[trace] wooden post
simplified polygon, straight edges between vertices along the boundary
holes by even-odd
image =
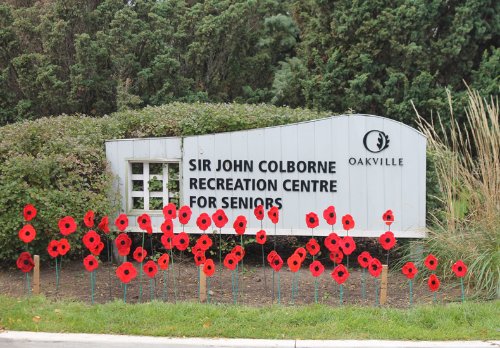
[[[207,281],[205,273],[204,274],[203,269],[204,265],[203,264],[199,266],[200,278],[200,302],[205,303],[207,300]]]
[[[40,259],[39,255],[34,255],[34,263],[33,284],[33,293],[36,295],[40,293]]]
[[[380,305],[384,305],[387,301],[387,296],[388,276],[388,266],[386,265],[382,265],[381,281],[380,298],[380,302],[379,300]]]

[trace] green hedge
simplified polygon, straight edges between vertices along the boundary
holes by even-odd
[[[157,107],[150,107],[137,111],[118,112],[101,118],[93,118],[82,115],[61,116],[17,123],[0,128],[0,208],[0,260],[16,259],[20,251],[26,248],[16,235],[23,224],[22,210],[25,203],[33,203],[38,209],[38,216],[32,222],[37,231],[37,238],[29,245],[30,251],[46,256],[45,248],[52,238],[60,238],[57,223],[62,216],[71,215],[82,225],[83,216],[88,209],[93,209],[98,215],[97,219],[106,214],[112,214],[118,197],[110,197],[112,177],[107,169],[104,144],[105,140],[119,138],[152,137],[189,135],[222,132],[278,125],[326,117],[327,113],[320,113],[308,110],[262,105],[182,103],[173,103]],[[77,232],[70,237],[70,243],[82,235]],[[73,248],[81,247],[81,243],[72,243]]]

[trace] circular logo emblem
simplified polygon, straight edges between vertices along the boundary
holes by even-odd
[[[370,152],[374,153],[378,153],[388,148],[390,140],[388,135],[381,131],[377,130],[371,130],[364,135],[363,141],[364,147]]]

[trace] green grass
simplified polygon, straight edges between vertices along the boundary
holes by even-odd
[[[500,301],[467,303],[430,306],[419,306],[409,309],[397,309],[347,306],[341,307],[330,307],[319,305],[288,307],[283,306],[263,307],[259,308],[242,306],[218,305],[206,305],[195,303],[183,303],[173,304],[157,302],[138,304],[125,304],[119,301],[95,306],[69,301],[53,302],[43,297],[34,297],[27,299],[18,299],[0,295],[0,327],[9,330],[20,330],[54,332],[102,333],[140,335],[186,337],[266,338],[275,339],[380,339],[429,340],[473,340],[500,339]]]

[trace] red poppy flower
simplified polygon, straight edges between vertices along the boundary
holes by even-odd
[[[26,221],[30,221],[37,216],[37,210],[32,204],[28,204],[24,206],[23,211],[24,220]]]
[[[117,249],[120,256],[126,256],[129,254],[131,245],[132,245],[132,241],[129,236],[125,233],[121,233],[116,237],[115,242]]]
[[[101,220],[98,225],[98,229],[99,229],[105,233],[105,234],[109,234],[110,233],[109,224],[109,218],[108,216],[104,216]]]
[[[28,225],[23,226],[19,232],[18,235],[21,240],[25,243],[30,243],[36,236],[36,231],[32,225],[30,224],[26,224]]]
[[[306,214],[305,220],[306,218],[306,223],[307,227],[312,229],[318,226],[319,224],[319,222],[317,214],[313,212],[309,212],[311,213]]]
[[[22,252],[18,258],[16,263],[18,268],[23,272],[26,273],[30,272],[33,268],[34,266],[34,262],[30,253],[28,252]]]
[[[281,269],[283,265],[283,261],[279,254],[276,253],[275,257],[272,260],[270,266],[271,264],[271,266],[275,272],[279,272]]]
[[[279,210],[276,206],[272,206],[269,210],[268,212],[268,216],[271,221],[273,224],[277,224],[279,220]]]
[[[325,268],[319,260],[315,260],[315,261],[311,263],[309,268],[311,273],[314,276],[312,277],[317,277],[321,275],[324,271]]]
[[[368,268],[368,272],[374,277],[378,277],[382,271],[382,265],[380,261],[376,258],[372,258],[369,263]]]
[[[96,248],[90,249],[90,251],[92,254],[97,256],[100,255],[100,254],[104,248],[104,244],[103,242],[99,242],[95,247]]]
[[[436,270],[436,269],[438,265],[438,261],[436,257],[432,254],[429,254],[426,258],[424,262],[425,266],[430,270]]]
[[[174,234],[174,230],[173,221],[170,219],[165,219],[160,228],[164,235],[165,234],[171,236],[175,235]]]
[[[158,264],[161,270],[167,270],[169,266],[169,256],[167,253],[163,253],[158,260]]]
[[[206,276],[209,277],[213,276],[215,272],[215,265],[213,260],[211,259],[207,259],[204,264],[203,271]]]
[[[83,259],[83,263],[85,268],[88,272],[92,272],[98,268],[98,262],[94,255],[88,255]]]
[[[158,267],[154,261],[150,260],[143,265],[143,270],[146,275],[150,278],[154,278],[158,271]]]
[[[459,260],[453,264],[452,269],[452,270],[458,278],[464,277],[467,273],[467,267],[463,262],[462,260]]]
[[[307,255],[307,254],[306,250],[302,247],[298,247],[294,252],[294,254],[300,255],[299,256],[302,263],[305,259]]]
[[[267,235],[265,231],[263,230],[261,230],[256,233],[256,242],[259,244],[264,245],[266,243],[267,239]]]
[[[131,262],[123,262],[116,270],[116,274],[120,281],[124,283],[128,283],[132,281],[137,275],[137,272],[135,268]]]
[[[259,205],[254,208],[254,214],[257,220],[258,220],[262,221],[264,218],[264,209],[263,205]]]
[[[166,220],[170,219],[171,220],[175,219],[177,217],[176,206],[174,203],[168,203],[167,205],[163,207],[163,214]]]
[[[337,265],[331,274],[332,277],[339,285],[344,283],[348,278],[350,274],[349,273],[345,266],[341,264]]]
[[[430,291],[433,292],[439,290],[440,284],[439,278],[434,274],[431,274],[428,280],[428,286]]]
[[[317,254],[320,250],[320,246],[316,240],[317,239],[312,238],[307,242],[306,247],[307,251],[313,256]]]
[[[145,213],[139,216],[138,215],[137,221],[140,229],[147,232],[148,234],[152,234],[152,230],[151,219],[149,215]]]
[[[134,250],[133,255],[134,260],[136,260],[136,262],[143,262],[147,255],[147,251],[140,246]]]
[[[331,252],[336,251],[340,248],[341,240],[339,236],[334,232],[332,232],[325,238],[324,243],[326,248]]]
[[[232,254],[234,254],[238,262],[239,262],[244,258],[245,254],[245,249],[240,246],[241,245],[236,245],[231,251]]]
[[[161,238],[161,242],[165,249],[169,250],[173,248],[174,247],[173,240],[174,236],[172,234],[172,236],[164,234],[162,234]]]
[[[409,279],[413,279],[418,272],[418,271],[415,265],[411,262],[407,262],[402,268],[402,273]]]
[[[348,231],[355,227],[355,222],[351,215],[349,214],[342,216],[342,223],[344,230]]]
[[[202,250],[200,250],[194,254],[194,259],[196,267],[197,266],[199,266],[205,262],[206,260],[205,252]]]
[[[212,222],[212,221],[210,217],[207,213],[201,213],[197,219],[196,222],[197,225],[200,230],[205,231],[209,228]]]
[[[356,245],[353,238],[349,236],[346,236],[342,238],[341,245],[342,250],[345,255],[351,255],[352,253],[356,249]]]
[[[394,247],[396,240],[393,233],[394,232],[388,231],[384,233],[379,237],[379,242],[384,250],[388,250],[387,251]]]
[[[290,271],[295,273],[296,272],[300,269],[302,261],[300,255],[296,253],[294,253],[287,259],[287,263],[290,270]]]
[[[383,214],[382,218],[386,225],[390,226],[394,221],[394,216],[392,210],[388,210]]]
[[[70,248],[70,245],[67,239],[63,238],[59,241],[58,246],[58,252],[60,256],[64,256],[65,255],[69,252]]]
[[[342,262],[344,255],[340,249],[335,251],[330,252],[329,256],[331,261],[335,263],[335,264],[339,264],[342,263]]]
[[[93,211],[91,210],[89,210],[84,216],[83,221],[85,226],[89,228],[92,228],[94,225],[94,221],[95,215]]]
[[[66,217],[60,219],[58,223],[58,226],[60,231],[62,235],[66,236],[76,231],[77,225],[74,219],[70,216],[66,216]]]
[[[238,235],[242,235],[245,233],[247,222],[247,220],[245,216],[239,215],[235,220],[233,224],[233,227],[235,231]]]
[[[372,258],[369,252],[365,251],[364,251],[358,255],[358,261],[359,265],[363,268],[367,268]]]
[[[267,259],[268,263],[271,263],[274,258],[278,255],[276,251],[274,250],[272,251],[268,254]]]
[[[187,233],[183,232],[180,233],[174,236],[173,241],[174,246],[179,250],[182,251],[187,249],[189,245],[189,237]]]
[[[183,225],[189,224],[188,223],[192,214],[190,207],[185,205],[186,206],[182,206],[179,210],[178,218],[180,223]]]
[[[115,223],[115,224],[119,231],[123,232],[128,226],[129,221],[128,220],[128,216],[125,214],[121,214],[116,218]]]
[[[90,249],[95,249],[98,243],[99,244],[101,242],[101,238],[100,237],[95,231],[91,230],[84,235],[82,239],[83,241],[83,243],[87,249],[92,250]]]
[[[58,247],[59,243],[57,240],[53,240],[49,242],[47,249],[49,256],[53,258],[59,256]]]
[[[232,271],[235,270],[238,263],[238,262],[235,255],[232,253],[228,253],[225,257],[224,262],[223,262],[225,267]]]
[[[330,206],[326,208],[323,213],[323,217],[329,225],[334,225],[336,222],[336,218],[337,218],[334,206]]]
[[[222,228],[227,224],[228,220],[228,219],[223,209],[219,209],[212,215],[212,219],[214,223],[217,228]]]
[[[204,234],[198,239],[197,244],[199,244],[201,250],[205,251],[209,249],[212,245],[213,244],[212,240],[208,235]]]

